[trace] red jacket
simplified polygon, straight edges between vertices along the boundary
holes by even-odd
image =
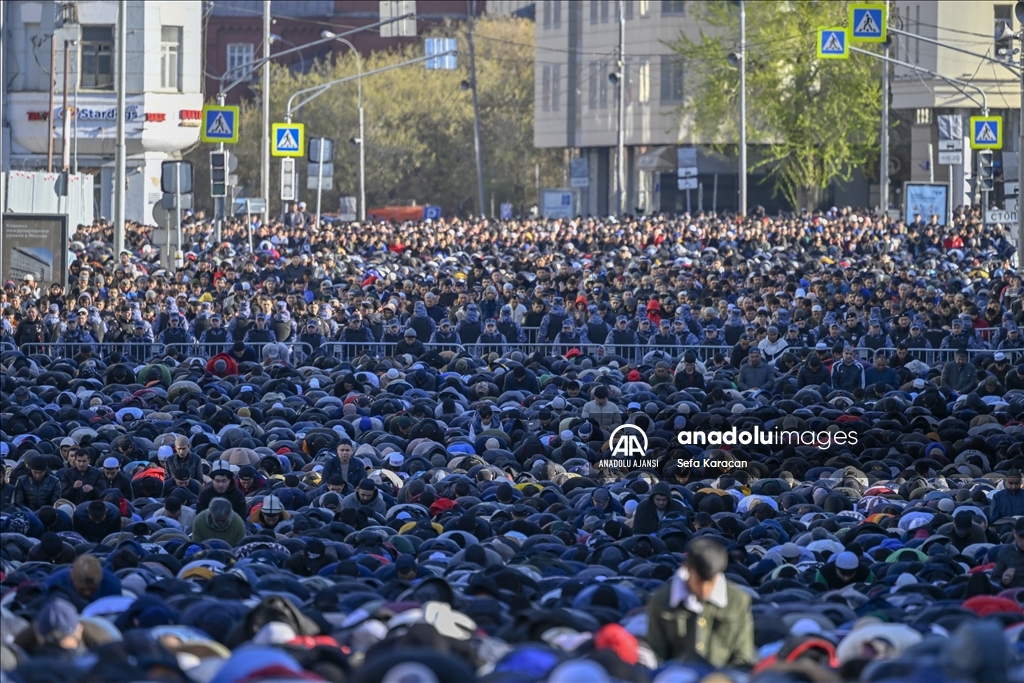
[[[236,361],[227,353],[222,353],[215,356],[209,360],[206,366],[206,370],[221,377],[238,374],[238,367]],[[215,365],[218,360],[223,360],[226,364],[226,370],[219,374],[215,369]]]

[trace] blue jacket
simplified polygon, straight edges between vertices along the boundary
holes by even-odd
[[[103,577],[95,593],[87,599],[79,595],[72,584],[70,568],[64,568],[54,573],[44,584],[44,593],[48,595],[57,594],[67,598],[78,607],[83,606],[104,597],[121,595],[122,590],[119,578],[107,569],[103,569]]]
[[[1024,491],[1020,491],[1014,494],[1009,491],[1004,489],[996,492],[993,496],[989,518],[990,522],[994,522],[1005,517],[1011,517],[1020,515],[1024,515]]]

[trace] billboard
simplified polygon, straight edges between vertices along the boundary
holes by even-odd
[[[939,225],[947,225],[949,188],[947,184],[933,183],[906,182],[904,186],[904,219],[908,222],[912,221],[915,214],[920,214],[927,223],[931,215],[937,215]]]
[[[12,279],[20,282],[27,275],[32,275],[40,286],[45,287],[54,281],[60,281],[67,287],[69,230],[67,216],[52,214],[9,214],[4,214],[2,228],[0,232],[0,280]]]
[[[543,218],[564,219],[571,219],[575,216],[574,205],[575,193],[569,189],[544,189],[542,193],[542,198],[541,213]]]

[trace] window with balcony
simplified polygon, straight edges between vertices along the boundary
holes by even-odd
[[[81,26],[80,57],[80,88],[87,89],[112,90],[114,85],[113,76],[113,26]]]

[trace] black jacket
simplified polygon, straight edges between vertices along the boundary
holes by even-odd
[[[102,480],[103,474],[100,469],[90,466],[84,473],[79,471],[76,467],[69,467],[59,471],[58,478],[61,483],[61,496],[77,506],[81,503],[97,499],[106,487]],[[92,487],[92,491],[84,492],[81,486],[76,488],[74,484],[78,481],[82,481],[82,485],[88,485]]]
[[[61,498],[61,485],[59,479],[48,471],[41,481],[36,481],[30,474],[19,477],[15,485],[13,500],[14,506],[22,506],[37,511],[45,506],[52,505]]]
[[[196,511],[197,515],[207,509],[211,501],[217,497],[224,498],[231,503],[233,511],[239,515],[244,520],[248,519],[248,505],[244,495],[232,482],[224,494],[218,494],[212,486],[210,485],[202,490],[199,496]]]

